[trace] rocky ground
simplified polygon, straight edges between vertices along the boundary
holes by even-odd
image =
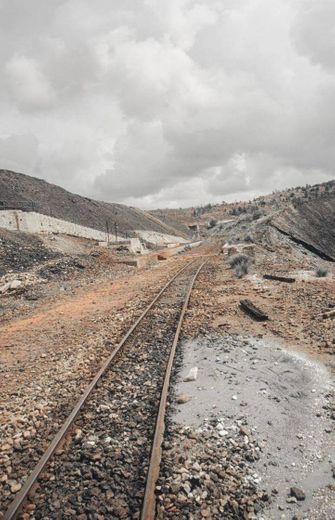
[[[4,276],[10,273],[22,273],[33,267],[44,263],[48,260],[59,257],[61,255],[55,253],[45,246],[39,237],[20,233],[16,233],[0,228],[0,277]]]
[[[44,278],[44,283],[35,283],[34,290],[39,290],[39,298],[35,301],[27,301],[24,294],[17,291],[2,296],[5,310],[0,327],[1,341],[0,358],[1,428],[0,458],[2,486],[0,495],[2,507],[10,500],[21,486],[23,478],[32,467],[75,403],[81,393],[101,364],[139,314],[172,274],[184,264],[185,260],[178,257],[150,269],[150,284],[148,284],[148,271],[110,262],[103,256],[94,257],[96,266],[90,266],[87,259],[87,267],[64,272],[60,275],[43,267],[44,275],[52,272],[52,278]],[[16,302],[14,310],[7,301]]]
[[[144,486],[151,445],[150,440],[154,428],[155,418],[164,373],[160,368],[166,364],[183,300],[191,278],[197,268],[197,263],[187,268],[173,283],[164,294],[164,298],[155,305],[139,326],[93,394],[88,404],[75,422],[75,435],[69,435],[63,447],[41,477],[40,486],[35,492],[32,503],[35,507],[34,516],[38,519],[64,519],[113,518],[117,519],[138,518],[144,491]]]
[[[248,275],[240,280],[236,278],[223,257],[213,258],[195,289],[184,328],[184,341],[180,348],[174,386],[171,392],[169,422],[163,453],[162,471],[158,491],[158,518],[202,519],[241,518],[331,520],[335,515],[334,390],[334,327],[332,319],[322,319],[323,311],[334,308],[334,280],[331,275],[323,281],[315,277],[312,258],[298,260],[291,258],[289,265],[272,261],[271,255],[258,256]],[[269,322],[256,322],[239,308],[239,300],[247,297],[270,316]],[[297,276],[295,284],[265,281],[261,274],[279,272]]]
[[[158,518],[202,519],[241,518],[329,520],[333,518],[334,490],[334,455],[331,450],[335,412],[332,394],[335,346],[334,319],[331,314],[335,306],[335,282],[332,264],[300,251],[293,255],[291,249],[279,245],[274,252],[258,246],[247,276],[238,280],[222,254],[211,257],[195,286],[185,324],[172,387],[161,474],[158,490]],[[139,270],[114,262],[110,256],[93,254],[50,257],[22,272],[5,272],[1,286],[16,280],[22,282],[17,287],[6,289],[0,297],[2,312],[0,329],[1,411],[0,427],[1,501],[6,505],[21,486],[24,476],[33,465],[92,376],[130,325],[161,286],[188,259],[183,255],[169,259],[153,267]],[[269,321],[257,322],[239,308],[240,299],[249,299],[269,316]],[[293,276],[296,280],[292,285],[264,279],[264,273]],[[323,264],[329,271],[325,278],[315,277],[316,266]],[[37,518],[32,508],[26,518]],[[86,519],[102,518],[93,514]],[[124,508],[116,518],[123,518]],[[50,519],[56,517],[49,508]]]

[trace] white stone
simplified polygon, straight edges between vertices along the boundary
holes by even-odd
[[[19,280],[12,280],[14,281],[10,282],[10,287],[8,288],[13,290],[16,289],[22,285],[22,282]]]
[[[227,434],[228,436],[228,431],[223,429],[219,431],[219,435],[222,437],[226,436]]]
[[[4,285],[0,287],[0,293],[2,294],[6,292],[10,287],[10,283],[8,283],[4,284]]]
[[[196,367],[192,367],[194,368],[191,368],[188,374],[184,379],[184,382],[187,382],[196,381],[198,373],[198,368]]]

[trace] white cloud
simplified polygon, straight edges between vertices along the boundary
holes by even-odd
[[[332,0],[172,0],[146,0],[142,2],[127,0],[34,0],[34,9],[18,0],[1,0],[0,64],[6,87],[0,85],[3,145],[2,163],[32,174],[38,175],[81,193],[143,206],[177,205],[233,198],[304,182],[313,183],[333,177],[335,154],[332,138],[335,132],[334,7]]]
[[[1,167],[4,169],[12,170],[20,172],[25,172],[27,168],[30,171],[35,171],[38,159],[38,140],[32,135],[24,134],[22,135],[13,135],[0,137],[0,147]]]
[[[292,36],[300,53],[304,55],[314,63],[320,65],[330,71],[334,71],[335,67],[335,4],[333,0],[323,0],[316,2],[313,0],[306,0],[301,6],[295,23],[292,28]]]
[[[52,108],[56,100],[55,93],[51,85],[42,72],[36,60],[34,59],[16,55],[5,65],[5,77],[7,81],[10,95],[20,110],[25,111]]]

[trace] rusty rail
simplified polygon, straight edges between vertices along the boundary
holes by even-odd
[[[92,381],[86,389],[54,438],[27,479],[22,488],[17,494],[4,515],[3,520],[15,520],[18,516],[33,486],[37,482],[38,478],[70,429],[77,416],[98,382],[104,374],[113,360],[120,351],[128,339],[140,323],[163,294],[166,290],[182,272],[195,263],[197,258],[180,269],[164,286],[131,327],[97,373]],[[182,313],[184,314],[186,309],[184,304]]]
[[[191,281],[180,316],[173,343],[171,349],[168,362],[165,373],[161,395],[159,409],[156,421],[154,440],[152,446],[149,468],[147,477],[145,493],[141,513],[141,520],[154,520],[156,511],[155,488],[159,477],[161,457],[161,448],[164,436],[165,424],[165,413],[167,401],[172,368],[178,342],[184,318],[189,302],[192,290],[195,282],[206,261],[201,264]]]

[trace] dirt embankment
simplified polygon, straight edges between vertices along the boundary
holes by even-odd
[[[141,210],[120,204],[97,201],[71,193],[58,186],[49,183],[43,180],[19,173],[0,169],[0,207],[33,211],[99,230],[106,231],[107,220],[113,232],[113,225],[117,223],[119,233],[124,234],[130,233],[134,230],[140,229],[172,234],[173,230],[180,235],[171,225],[168,232],[165,224],[148,216]]]
[[[318,199],[287,208],[273,218],[272,223],[278,230],[287,235],[294,241],[300,243],[309,249],[325,259],[335,261],[335,195]]]

